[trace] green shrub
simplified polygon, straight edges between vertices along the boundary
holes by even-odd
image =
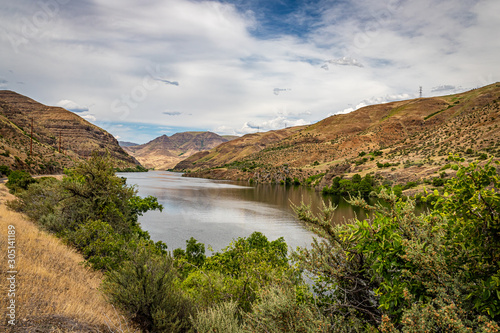
[[[177,287],[175,281],[177,273],[173,265],[173,259],[167,255],[158,255],[143,247],[132,254],[130,260],[125,262],[121,268],[108,273],[103,283],[102,290],[111,302],[128,314],[133,321],[146,331],[163,332],[187,332],[191,327],[189,318],[194,314],[194,307]]]
[[[313,304],[303,300],[298,300],[298,296],[294,288],[289,286],[283,287],[273,286],[268,289],[264,289],[259,297],[259,301],[254,304],[251,312],[243,314],[243,332],[271,332],[275,333],[288,332],[328,332],[330,327],[330,323]]]
[[[386,332],[412,332],[477,331],[488,332],[499,331],[500,311],[500,217],[500,179],[497,169],[489,164],[482,168],[472,162],[468,167],[453,165],[458,175],[445,184],[445,193],[441,196],[436,190],[431,196],[436,202],[432,214],[415,215],[413,201],[403,202],[394,195],[381,191],[378,197],[388,202],[384,205],[369,206],[363,199],[353,199],[349,203],[374,211],[374,219],[361,221],[355,220],[346,225],[332,225],[331,220],[334,210],[332,206],[325,206],[320,216],[315,216],[305,204],[294,208],[299,219],[307,223],[323,240],[314,240],[311,249],[302,249],[293,256],[298,266],[314,275],[316,301],[323,313],[333,319],[343,317],[345,321],[335,323],[336,330],[348,330],[350,325],[357,321]]]
[[[432,185],[438,187],[443,186],[445,182],[443,178],[439,177],[434,177],[432,180]]]
[[[8,166],[4,165],[0,165],[0,175],[4,175],[8,177],[11,172],[10,168]]]
[[[196,332],[201,333],[236,333],[243,332],[238,321],[238,306],[234,301],[224,302],[225,303],[216,304],[212,307],[198,312],[195,318],[191,318],[192,324]]]
[[[55,225],[49,226],[39,220],[43,217],[52,214],[56,214],[58,205],[64,197],[64,194],[60,185],[60,182],[53,178],[48,177],[39,180],[37,183],[31,183],[27,190],[17,193],[17,199],[8,203],[9,207],[17,211],[23,212],[25,214],[33,221],[39,221],[44,228],[50,231],[59,232],[62,227],[55,227]]]
[[[35,183],[36,181],[28,172],[21,170],[15,170],[11,172],[10,173],[6,185],[9,189],[11,193],[15,193],[19,191],[26,190],[27,190],[29,185]]]

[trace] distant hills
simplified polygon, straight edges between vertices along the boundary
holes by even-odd
[[[143,166],[160,170],[164,170],[172,168],[181,161],[190,156],[201,151],[209,150],[227,141],[232,137],[226,138],[211,132],[184,132],[178,133],[171,136],[163,135],[145,144],[137,145],[122,146],[126,151],[137,159]]]
[[[468,160],[500,157],[500,83],[458,94],[438,97],[414,99],[364,107],[348,114],[334,115],[312,125],[247,135],[225,143],[209,151],[197,153],[176,165],[175,170],[188,172],[190,176],[224,179],[239,179],[267,183],[296,178],[301,181],[318,174],[324,174],[317,186],[329,185],[334,176],[372,173],[383,178],[399,182],[408,182],[438,175],[447,163],[448,153],[458,153]]]
[[[122,141],[118,141],[119,145],[122,147],[127,147],[139,145],[139,144],[131,142]]]
[[[95,150],[104,152],[108,151],[114,160],[117,167],[135,166],[138,162],[121,148],[115,138],[109,133],[71,112],[59,107],[46,106],[16,92],[5,90],[0,90],[0,164],[6,165],[13,169],[23,169],[33,173],[45,174],[62,172],[65,167],[71,167],[77,162],[88,157]],[[33,140],[30,139],[33,130]]]

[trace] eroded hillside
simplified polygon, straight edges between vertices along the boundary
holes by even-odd
[[[89,156],[94,151],[109,152],[116,162],[116,166],[121,167],[132,166],[137,163],[134,158],[128,155],[118,144],[117,140],[109,133],[71,112],[59,107],[46,106],[27,97],[11,91],[3,90],[0,94],[0,164],[6,165],[13,169],[24,169],[34,173],[55,173],[60,172],[66,167],[70,167],[76,162]]]
[[[371,173],[398,182],[413,181],[436,175],[446,163],[450,153],[457,153],[470,160],[479,158],[500,157],[500,107],[500,84],[496,83],[482,88],[459,94],[439,97],[414,99],[364,107],[348,114],[332,116],[310,126],[244,136],[230,144],[224,144],[209,152],[195,155],[177,165],[175,169],[187,171],[191,176],[225,179],[251,179],[257,182],[276,182],[296,178],[301,182],[313,175],[324,173],[324,177],[318,181],[318,187],[327,184],[334,176]]]

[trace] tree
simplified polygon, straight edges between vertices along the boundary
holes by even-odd
[[[136,195],[137,191],[132,187],[126,186],[125,179],[115,176],[113,164],[109,154],[104,155],[94,152],[89,160],[78,164],[75,168],[65,171],[66,175],[62,182],[63,190],[69,194],[62,204],[61,209],[61,216],[66,229],[70,231],[75,230],[78,225],[84,223],[88,220],[103,221],[107,223],[118,233],[127,234],[140,231],[147,238],[147,234],[141,231],[137,224],[138,216],[149,210],[163,208],[154,197],[141,198]]]

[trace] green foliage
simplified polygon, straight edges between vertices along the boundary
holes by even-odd
[[[364,197],[368,197],[374,189],[374,180],[372,176],[368,174],[362,178],[359,174],[355,174],[351,179],[343,179],[337,176],[332,181],[332,186],[323,188],[322,193],[327,194],[339,195],[343,196],[356,195],[360,194]]]
[[[10,168],[8,166],[4,165],[0,165],[0,175],[4,175],[8,177],[11,172]]]
[[[17,211],[21,211],[27,215],[31,220],[38,221],[44,217],[57,212],[57,206],[63,198],[62,190],[59,182],[54,178],[46,177],[30,185],[27,190],[17,193],[18,199],[8,203],[9,207]],[[46,226],[47,225],[41,224],[49,230],[51,229]]]
[[[415,215],[413,201],[403,202],[393,193],[380,192],[379,198],[387,201],[385,205],[369,206],[361,199],[353,199],[351,203],[374,211],[374,218],[362,221],[354,220],[348,225],[332,226],[331,220],[335,207],[324,206],[321,216],[314,216],[308,207],[303,204],[294,208],[299,218],[307,224],[324,239],[314,241],[312,249],[302,249],[293,255],[295,262],[312,276],[318,304],[324,313],[333,320],[343,317],[346,322],[337,322],[336,328],[340,330],[357,321],[386,332],[467,331],[479,331],[490,332],[499,331],[500,307],[500,182],[497,169],[489,163],[483,168],[472,162],[468,167],[453,165],[458,175],[445,184],[445,192],[442,196],[436,191],[432,195],[436,202],[432,214]]]
[[[445,182],[443,178],[439,177],[434,177],[432,180],[432,185],[438,187],[443,186]]]
[[[325,174],[326,173],[318,173],[320,174],[313,175],[308,177],[304,182],[306,186],[310,186],[315,182],[322,178]]]
[[[197,333],[237,333],[242,332],[238,320],[238,307],[236,303],[232,301],[217,304],[210,308],[200,311],[195,318],[191,318],[193,327]]]
[[[80,249],[86,260],[86,263],[95,269],[102,270],[117,270],[123,262],[129,258],[128,251],[132,246],[132,242],[127,242],[125,237],[115,232],[110,225],[105,222],[99,221],[89,221],[86,223],[78,226],[76,230],[68,236],[70,242],[78,249]]]
[[[176,271],[173,265],[173,258],[167,255],[158,255],[149,251],[147,247],[140,247],[135,254],[131,254],[131,259],[125,262],[122,267],[117,270],[108,273],[103,283],[102,289],[111,302],[127,313],[130,317],[146,331],[163,332],[187,332],[191,326],[189,319],[194,313],[194,309],[189,301],[178,288],[175,282],[176,278]]]
[[[270,242],[264,235],[258,232],[254,232],[247,238],[238,238],[222,251],[214,253],[211,257],[205,258],[201,267],[189,262],[183,265],[183,261],[179,262],[181,271],[188,272],[187,277],[182,283],[183,289],[187,291],[196,302],[203,306],[230,300],[237,302],[238,306],[245,311],[249,311],[253,302],[257,299],[257,292],[265,286],[285,280],[300,281],[298,273],[289,267],[287,255],[287,246],[282,237]],[[196,253],[200,253],[198,243],[193,243]],[[183,252],[177,251],[176,255],[183,256]],[[185,256],[186,260],[188,251],[186,248]]]
[[[398,163],[388,163],[390,162],[383,163],[377,162],[377,167],[380,168],[387,168],[393,166],[397,166],[400,164]]]
[[[27,190],[29,185],[35,183],[36,181],[29,173],[23,170],[13,170],[8,176],[8,180],[6,184],[6,185],[9,189],[11,193],[15,193],[19,192],[23,190]]]
[[[446,223],[445,247],[449,265],[458,272],[463,283],[469,286],[465,302],[477,310],[500,321],[500,179],[497,169],[490,162],[483,167],[475,163],[471,163],[468,167],[460,166],[455,177],[446,184],[444,196],[439,199],[435,207],[435,214],[441,216]]]
[[[259,301],[254,304],[251,312],[243,314],[243,332],[271,332],[275,333],[288,332],[301,332],[305,333],[320,332],[328,332],[330,325],[328,319],[324,317],[314,305],[303,300],[298,300],[298,296],[296,290],[292,287],[286,287],[272,286],[263,290],[260,295]]]
[[[178,261],[182,260],[191,265],[185,265],[185,271],[188,272],[192,270],[192,268],[201,267],[204,263],[206,258],[205,253],[205,245],[199,242],[194,238],[192,237],[188,240],[186,240],[186,249],[185,251],[179,248],[174,250],[174,256]],[[179,264],[181,267],[184,263],[180,262]]]

